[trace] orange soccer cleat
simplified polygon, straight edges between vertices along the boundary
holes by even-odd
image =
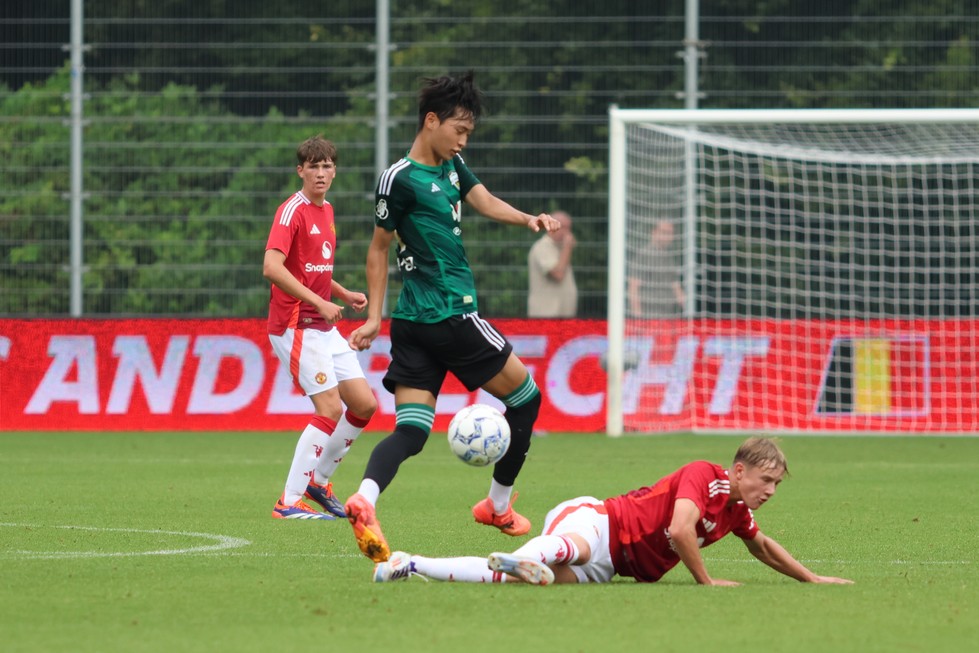
[[[375,508],[360,493],[355,493],[348,500],[345,506],[348,521],[351,523],[360,550],[373,561],[378,563],[387,561],[391,554],[390,549],[381,531],[375,512]]]
[[[488,497],[474,505],[472,511],[476,521],[483,524],[498,527],[505,535],[518,536],[528,533],[531,527],[530,521],[526,518],[513,510],[512,506],[517,497],[515,493],[513,498],[508,505],[505,513],[496,515],[492,500]]]
[[[309,519],[332,520],[337,519],[332,515],[318,512],[307,504],[301,499],[290,505],[285,504],[281,497],[275,504],[272,514],[273,518],[282,519]]]

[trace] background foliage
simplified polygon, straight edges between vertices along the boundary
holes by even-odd
[[[86,0],[85,5],[85,73],[85,312],[90,315],[263,315],[268,294],[259,266],[271,216],[279,203],[298,186],[293,171],[294,145],[311,134],[323,133],[340,145],[341,169],[331,197],[338,213],[340,282],[362,289],[364,254],[371,230],[376,95],[374,65],[374,1],[340,0],[318,7],[294,0],[269,4],[255,0]],[[674,0],[649,6],[623,0],[594,3],[535,0],[506,4],[472,0],[412,1],[392,3],[390,162],[402,155],[415,132],[415,93],[421,77],[473,68],[487,95],[489,113],[467,150],[467,160],[491,190],[529,213],[563,208],[572,212],[579,244],[575,257],[583,317],[605,315],[607,107],[682,107],[683,1]],[[873,107],[974,106],[979,92],[979,70],[975,58],[979,19],[966,0],[822,2],[720,0],[702,8],[701,107]],[[42,0],[0,7],[0,236],[0,315],[56,315],[68,312],[69,73],[66,52],[69,2]],[[492,316],[523,316],[526,298],[526,252],[535,235],[474,217],[465,217],[467,247],[477,272],[482,312]]]

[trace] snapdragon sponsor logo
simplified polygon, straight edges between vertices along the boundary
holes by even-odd
[[[320,273],[331,272],[333,271],[334,267],[332,264],[320,264],[318,265],[310,263],[306,263],[305,267],[305,271],[309,273],[314,272]]]

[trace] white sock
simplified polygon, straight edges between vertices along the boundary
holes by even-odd
[[[338,422],[333,433],[329,438],[315,468],[314,477],[317,484],[324,485],[328,482],[353,443],[363,430],[364,426],[355,426],[347,419],[349,414],[345,413]]]
[[[573,564],[579,559],[579,552],[573,541],[567,537],[555,535],[541,535],[533,538],[516,550],[513,555],[530,558],[541,561],[548,565],[557,564]]]
[[[304,494],[309,482],[313,478],[319,458],[325,450],[335,424],[328,420],[315,416],[303,431],[297,444],[292,463],[286,481],[283,500],[286,505],[291,505],[300,500]]]
[[[507,581],[507,574],[488,569],[486,558],[476,557],[428,558],[420,556],[410,556],[415,571],[433,580],[478,583],[501,583]]]
[[[492,479],[488,497],[489,496],[494,506],[494,512],[497,514],[504,514],[509,506],[510,500],[512,493],[512,486],[504,486]]]
[[[376,506],[377,501],[380,493],[380,489],[378,485],[374,480],[365,478],[362,481],[358,490],[358,494],[362,495],[372,506]]]

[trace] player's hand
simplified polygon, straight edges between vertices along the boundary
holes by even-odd
[[[331,302],[324,302],[316,308],[318,312],[328,324],[335,324],[342,319],[342,307]]]
[[[740,583],[733,581],[721,579],[711,579],[709,585],[716,586],[724,586],[731,587],[740,586]]]
[[[357,292],[349,292],[346,302],[355,312],[362,312],[367,308],[368,302],[367,296],[363,293]]]
[[[348,342],[352,349],[359,351],[369,349],[380,330],[380,324],[379,320],[368,319],[363,325],[352,331],[348,338]]]
[[[855,584],[852,580],[835,577],[823,576],[816,576],[814,580],[810,582],[821,584]]]
[[[541,213],[529,221],[528,226],[532,231],[537,232],[543,229],[547,232],[551,232],[559,230],[561,226],[560,222],[546,213]]]

